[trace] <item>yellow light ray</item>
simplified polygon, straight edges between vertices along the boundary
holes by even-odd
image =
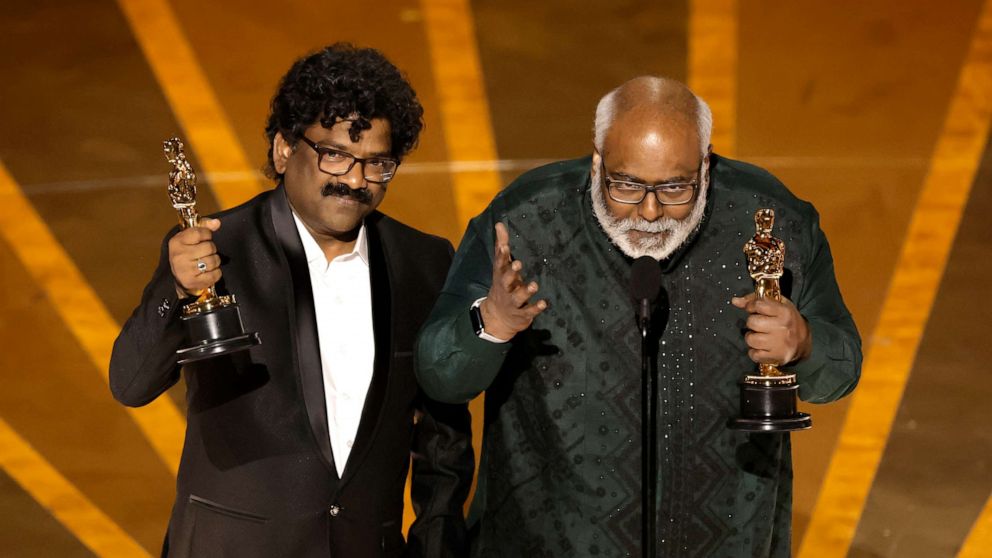
[[[167,0],[117,0],[156,78],[185,134],[187,142],[208,174],[226,174],[242,178],[209,184],[222,209],[232,207],[246,201],[266,188],[256,176],[248,158],[178,22]],[[148,149],[160,149],[159,145]]]
[[[498,159],[481,65],[478,52],[472,15],[467,0],[422,0],[421,4],[430,51],[434,79],[449,160],[457,163],[461,161],[494,161]],[[466,169],[452,173],[456,211],[461,230],[465,228],[469,220],[484,209],[502,186],[500,174],[492,168]]]
[[[0,417],[0,466],[26,491],[97,556],[117,558],[138,557],[151,557],[146,550],[80,492],[9,426],[7,422]]]
[[[482,211],[502,188],[502,180],[498,168],[490,165],[471,165],[472,162],[499,161],[475,34],[473,15],[467,0],[421,0],[420,4],[424,19],[436,89],[453,184],[455,203],[460,230],[465,230],[470,219]],[[479,464],[484,407],[484,394],[471,402],[469,408],[473,418],[473,441],[476,463]],[[404,520],[408,526],[412,518],[409,502]],[[470,498],[474,495],[476,478],[471,489]]]
[[[849,550],[906,385],[984,149],[992,116],[992,1],[987,0],[984,4],[940,135],[873,335],[869,339],[860,386],[856,390],[799,554],[800,558],[843,557]]]
[[[690,0],[689,5],[688,34],[688,86],[709,104],[713,117],[713,132],[711,142],[715,151],[726,156],[735,157],[736,149],[737,67],[738,63],[738,0]]]
[[[958,558],[992,558],[992,496],[990,496],[976,521],[972,527],[968,536],[956,557]]]
[[[109,364],[112,347],[120,328],[90,285],[25,196],[0,160],[0,233],[34,280],[50,301],[52,306],[78,341],[105,382],[109,382]],[[184,438],[185,420],[171,399],[167,397],[161,397],[141,409],[127,409],[133,419],[161,459],[173,474],[177,472]]]

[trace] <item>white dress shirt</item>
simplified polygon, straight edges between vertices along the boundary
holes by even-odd
[[[365,401],[372,378],[375,353],[367,235],[363,222],[352,252],[338,256],[329,262],[314,238],[294,212],[294,217],[303,245],[308,264],[314,301],[330,441],[338,474],[342,476],[356,437]]]

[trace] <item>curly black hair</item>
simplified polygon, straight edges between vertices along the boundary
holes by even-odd
[[[415,147],[423,124],[423,109],[413,89],[398,69],[377,50],[369,48],[359,48],[347,43],[336,43],[298,59],[283,78],[271,103],[271,110],[265,130],[269,145],[266,172],[272,178],[281,179],[281,175],[274,170],[272,144],[276,132],[281,133],[288,143],[295,144],[307,128],[318,122],[328,129],[340,119],[353,119],[349,131],[352,141],[358,141],[361,133],[371,127],[370,119],[383,118],[391,124],[391,155],[399,160]]]

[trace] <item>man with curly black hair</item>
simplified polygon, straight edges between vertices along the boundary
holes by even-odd
[[[298,60],[281,81],[265,131],[270,142],[268,170],[277,187],[184,231],[171,230],[162,248],[160,264],[141,301],[116,342],[110,368],[112,392],[120,402],[136,407],[152,401],[180,379],[175,352],[184,342],[178,310],[188,298],[213,284],[238,296],[243,321],[261,336],[262,344],[246,351],[186,365],[188,422],[175,502],[162,556],[174,557],[455,557],[467,555],[463,507],[474,467],[467,406],[438,404],[420,393],[413,371],[413,342],[443,283],[453,252],[450,242],[414,230],[376,211],[403,157],[416,145],[424,113],[414,91],[397,69],[377,51],[338,43]],[[412,454],[412,501],[418,517],[403,540],[403,493]]]

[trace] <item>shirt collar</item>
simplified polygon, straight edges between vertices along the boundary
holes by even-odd
[[[308,264],[321,263],[325,267],[329,264],[324,253],[310,232],[305,226],[294,210],[293,216],[301,239]],[[364,220],[361,224],[355,243],[351,252],[337,257],[334,260],[339,260],[350,259],[357,256],[367,266],[369,262],[367,232]]]

